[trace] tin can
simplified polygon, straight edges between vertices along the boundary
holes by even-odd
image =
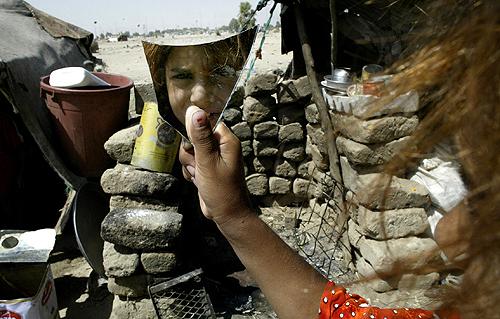
[[[143,112],[141,118],[131,162],[132,165],[157,172],[171,173],[176,159],[181,137],[160,115],[158,111],[158,106],[156,103],[148,102],[144,106]]]

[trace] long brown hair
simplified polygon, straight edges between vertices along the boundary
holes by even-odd
[[[391,71],[396,74],[392,85],[387,89],[399,95],[414,89],[422,95],[421,102],[426,104],[428,112],[406,148],[386,166],[386,171],[395,176],[417,162],[442,141],[453,141],[457,148],[457,157],[462,165],[469,192],[462,205],[467,206],[473,220],[467,253],[468,263],[460,290],[448,295],[447,304],[458,310],[462,318],[494,318],[500,315],[500,153],[500,54],[500,0],[473,1],[440,0],[431,2],[426,6],[421,6],[426,14],[425,25],[414,40],[413,53],[394,66]]]

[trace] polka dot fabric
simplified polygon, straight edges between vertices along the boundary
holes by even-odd
[[[327,284],[323,293],[319,311],[318,319],[426,319],[439,318],[431,311],[416,309],[410,309],[406,308],[396,309],[382,309],[377,307],[369,306],[367,301],[359,295],[347,293],[344,287],[337,286],[331,281]]]

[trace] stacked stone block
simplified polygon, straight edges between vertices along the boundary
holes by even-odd
[[[179,197],[175,194],[178,182],[177,178],[169,174],[148,171],[129,165],[131,159],[138,125],[115,133],[105,144],[105,148],[109,155],[118,162],[115,167],[104,172],[101,178],[101,185],[104,191],[110,195],[110,211],[101,224],[101,236],[105,241],[103,252],[103,262],[108,281],[108,288],[110,292],[121,297],[134,298],[142,297],[147,295],[147,286],[155,281],[155,278],[163,278],[170,277],[179,268],[179,261],[176,254],[176,243],[180,235],[183,216],[178,211],[178,204],[176,200],[168,200]]]
[[[289,80],[278,83],[278,77],[272,73],[257,74],[249,80],[245,86],[238,91],[238,98],[233,98],[231,105],[224,113],[224,120],[241,142],[245,165],[246,182],[250,193],[261,206],[269,206],[277,204],[281,206],[294,205],[301,202],[305,199],[305,187],[307,174],[305,144],[305,107],[310,104],[311,94],[311,87],[306,77],[295,80]]]
[[[337,112],[331,112],[332,125],[339,134],[335,141],[339,153],[343,182],[347,190],[347,202],[350,206],[350,213],[348,223],[348,235],[355,267],[360,279],[365,280],[368,287],[378,293],[391,293],[397,290],[401,292],[428,289],[438,284],[441,274],[434,272],[421,274],[422,267],[440,263],[437,244],[428,234],[429,228],[426,211],[430,204],[429,195],[425,187],[402,176],[389,176],[382,173],[382,167],[404,147],[408,145],[409,137],[417,127],[419,119],[415,112],[419,108],[413,108],[411,112],[379,115],[375,117],[356,115]],[[308,132],[311,140],[319,139],[312,127]],[[315,163],[321,164],[321,158],[317,158]],[[324,150],[319,149],[319,153],[325,155]]]

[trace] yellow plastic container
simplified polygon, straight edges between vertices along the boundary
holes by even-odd
[[[138,136],[136,140],[131,162],[132,165],[153,171],[160,172],[171,173],[175,162],[181,138],[179,134],[161,117],[158,111],[157,103],[147,102],[144,106],[139,128],[137,132]]]

